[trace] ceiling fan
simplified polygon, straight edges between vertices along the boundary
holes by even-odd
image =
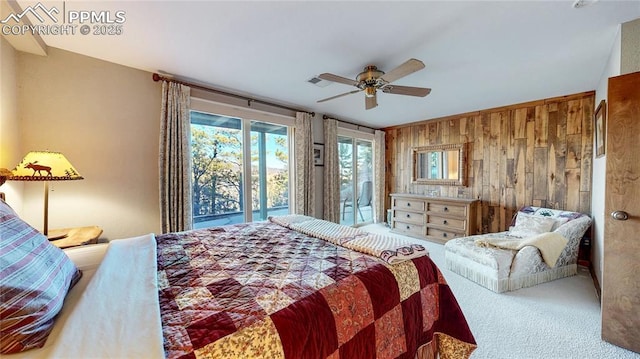
[[[431,92],[430,88],[415,87],[391,85],[391,83],[399,79],[424,68],[426,66],[420,60],[414,59],[409,59],[398,67],[386,73],[380,70],[374,65],[366,66],[363,71],[357,75],[356,80],[351,79],[329,73],[323,73],[318,76],[320,79],[354,86],[359,89],[316,101],[320,103],[362,91],[365,91],[365,108],[367,110],[377,107],[377,89],[385,93],[423,97],[427,95]]]

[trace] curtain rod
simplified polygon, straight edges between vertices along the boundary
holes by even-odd
[[[154,82],[163,81],[171,82],[188,86],[192,88],[195,88],[209,92],[214,93],[245,100],[248,102],[248,106],[250,107],[252,102],[258,103],[291,111],[296,112],[304,112],[310,114],[311,116],[315,116],[315,112],[311,112],[297,109],[261,100],[251,98],[244,96],[223,91],[209,87],[198,84],[162,76],[156,73],[153,73],[152,78]]]
[[[361,127],[373,130],[375,131],[376,129],[374,128],[350,122],[334,118],[327,115],[323,115],[323,118],[324,120],[329,119],[333,119],[343,123],[349,124],[354,126],[358,127],[358,130]]]

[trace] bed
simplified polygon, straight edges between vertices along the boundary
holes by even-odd
[[[64,305],[44,346],[8,356],[12,358],[105,358],[436,358],[467,358],[477,346],[455,298],[440,272],[421,246],[366,233],[360,230],[302,216],[283,216],[264,222],[241,224],[154,236],[153,234],[65,251],[83,271],[82,279],[68,293]]]

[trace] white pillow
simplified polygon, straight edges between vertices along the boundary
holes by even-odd
[[[551,218],[532,215],[521,212],[517,214],[515,226],[510,229],[509,235],[522,238],[530,237],[547,232],[550,232],[557,222],[555,219]]]

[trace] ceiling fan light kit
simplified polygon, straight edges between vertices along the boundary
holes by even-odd
[[[381,90],[385,93],[423,97],[430,93],[431,89],[427,88],[389,85],[392,82],[424,68],[426,66],[419,60],[415,59],[411,59],[387,73],[383,72],[373,65],[366,66],[363,71],[357,75],[355,81],[347,78],[329,73],[322,73],[317,77],[323,80],[340,83],[357,87],[359,89],[316,101],[320,103],[362,91],[365,93],[365,109],[368,110],[377,106],[377,90]]]
[[[359,83],[363,83],[366,85],[375,85],[380,81],[378,81],[381,76],[384,75],[384,72],[377,69],[377,67],[373,65],[369,65],[364,68],[364,71],[357,75],[356,79]]]
[[[375,97],[376,95],[376,89],[374,86],[370,86],[365,88],[365,96],[368,97]]]

